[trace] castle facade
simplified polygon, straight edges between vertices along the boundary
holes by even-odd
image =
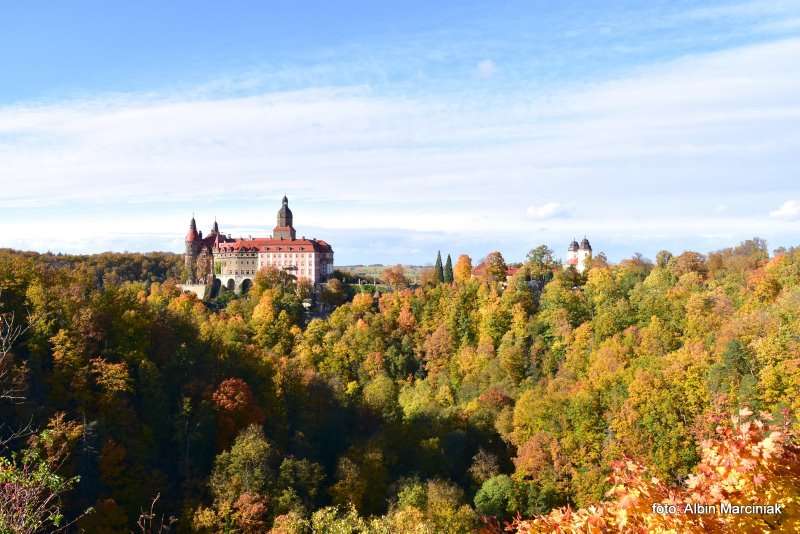
[[[246,292],[252,284],[256,273],[263,268],[272,267],[285,271],[300,280],[304,279],[316,286],[327,279],[333,271],[333,249],[327,242],[315,239],[297,238],[293,222],[293,215],[288,206],[288,200],[285,195],[277,215],[277,223],[270,237],[254,238],[233,238],[220,232],[216,220],[211,230],[205,237],[198,230],[193,216],[185,241],[185,262],[189,285],[205,284],[220,285],[237,292]]]

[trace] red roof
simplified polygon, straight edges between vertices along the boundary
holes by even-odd
[[[230,242],[220,243],[216,246],[220,252],[234,252],[239,251],[262,252],[332,252],[330,245],[324,241],[312,239],[297,239],[293,240],[285,239],[261,238],[255,238],[253,239],[235,239]]]

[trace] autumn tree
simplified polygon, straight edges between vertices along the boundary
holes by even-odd
[[[406,287],[409,285],[409,281],[406,275],[405,270],[402,265],[398,264],[397,265],[384,269],[382,276],[383,281],[396,289]]]
[[[702,254],[692,251],[687,251],[678,256],[671,258],[668,263],[668,267],[675,276],[679,277],[687,273],[693,272],[703,276],[708,272],[708,267],[706,261],[706,257]]]
[[[462,254],[458,258],[454,270],[454,280],[458,283],[464,283],[472,277],[472,265],[471,258],[467,255]]]
[[[418,283],[420,287],[427,288],[431,288],[437,286],[436,275],[436,270],[432,267],[423,267],[419,272],[419,276]]]
[[[661,268],[666,268],[673,256],[671,252],[667,250],[662,250],[657,253],[656,258],[656,265]]]
[[[65,422],[63,413],[53,417],[45,430],[30,437],[28,447],[7,457],[0,455],[0,532],[31,534],[46,531],[56,531],[66,528],[76,520],[67,521],[63,508],[63,498],[81,479],[76,476],[63,476],[58,471],[70,456],[81,427],[73,422]],[[24,391],[25,368],[16,367],[11,357],[11,352],[28,327],[16,323],[14,312],[3,312],[0,306],[0,404],[0,410],[6,410],[4,404],[18,404],[25,400]],[[4,424],[0,429],[6,433],[0,435],[0,449],[6,450],[9,445],[31,433],[30,426],[23,428],[6,428]]]
[[[216,531],[237,527],[247,532],[261,532],[265,527],[268,514],[267,497],[277,475],[271,465],[274,459],[274,449],[266,439],[261,428],[253,424],[239,434],[230,450],[220,453],[214,461],[214,467],[209,480],[209,487],[214,498],[213,506],[209,508],[201,507],[194,513],[194,528],[209,529]]]
[[[322,287],[320,298],[322,302],[329,306],[334,307],[338,306],[346,302],[348,297],[346,288],[343,282],[337,278],[331,278]]]
[[[217,438],[218,442],[218,449],[224,449],[242,429],[251,425],[260,425],[264,420],[264,415],[254,399],[251,389],[244,380],[237,378],[229,378],[221,382],[211,397],[219,413]]]
[[[31,534],[47,531],[59,531],[69,524],[62,509],[62,499],[79,481],[79,477],[65,478],[56,473],[56,466],[51,465],[40,456],[37,451],[29,449],[10,458],[0,457],[0,532]]]
[[[507,266],[501,252],[495,251],[489,254],[481,263],[480,269],[482,272],[485,280],[491,282],[500,282],[506,280]]]
[[[500,469],[497,457],[481,448],[473,457],[469,472],[471,476],[476,483],[480,484],[500,473]]]
[[[719,513],[722,503],[740,506],[769,504],[787,509],[796,505],[800,492],[800,453],[788,424],[775,424],[769,416],[753,419],[751,410],[743,409],[727,424],[720,425],[715,436],[703,443],[701,461],[682,486],[672,486],[649,474],[647,468],[632,460],[625,458],[614,463],[611,478],[612,486],[604,502],[582,509],[559,508],[546,515],[515,521],[508,529],[523,533],[566,531],[694,532],[723,532],[794,531],[800,523],[797,513],[760,514],[756,513]],[[715,507],[718,513],[695,513],[686,506],[699,503]],[[654,505],[675,506],[677,513],[656,513]]]
[[[545,245],[541,245],[528,252],[526,259],[525,266],[527,268],[530,279],[539,282],[542,288],[552,277],[554,269],[557,269],[557,262],[553,255],[553,251]]]

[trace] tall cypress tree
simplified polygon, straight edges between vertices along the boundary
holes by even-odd
[[[444,282],[444,275],[441,255],[440,251],[437,251],[437,256],[434,268],[435,279],[437,284]]]
[[[443,275],[443,279],[445,283],[452,283],[454,279],[452,263],[450,254],[448,254],[445,265]]]

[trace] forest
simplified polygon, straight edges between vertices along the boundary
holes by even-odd
[[[532,249],[523,263],[510,270],[498,251],[477,262],[463,254],[443,267],[441,258],[412,285],[399,265],[384,272],[385,291],[360,291],[340,276],[321,290],[326,313],[309,314],[302,305],[309,289],[282,271],[262,270],[247,295],[225,294],[208,303],[179,290],[184,258],[167,253],[72,256],[0,251],[0,533],[75,532],[100,533],[339,533],[588,532],[732,532],[800,529],[800,468],[796,414],[800,404],[800,247],[769,252],[765,241],[757,238],[711,253],[661,251],[652,262],[640,255],[612,264],[600,253],[582,274],[562,266],[545,245]],[[656,504],[780,504],[780,513],[732,514],[656,513]]]

